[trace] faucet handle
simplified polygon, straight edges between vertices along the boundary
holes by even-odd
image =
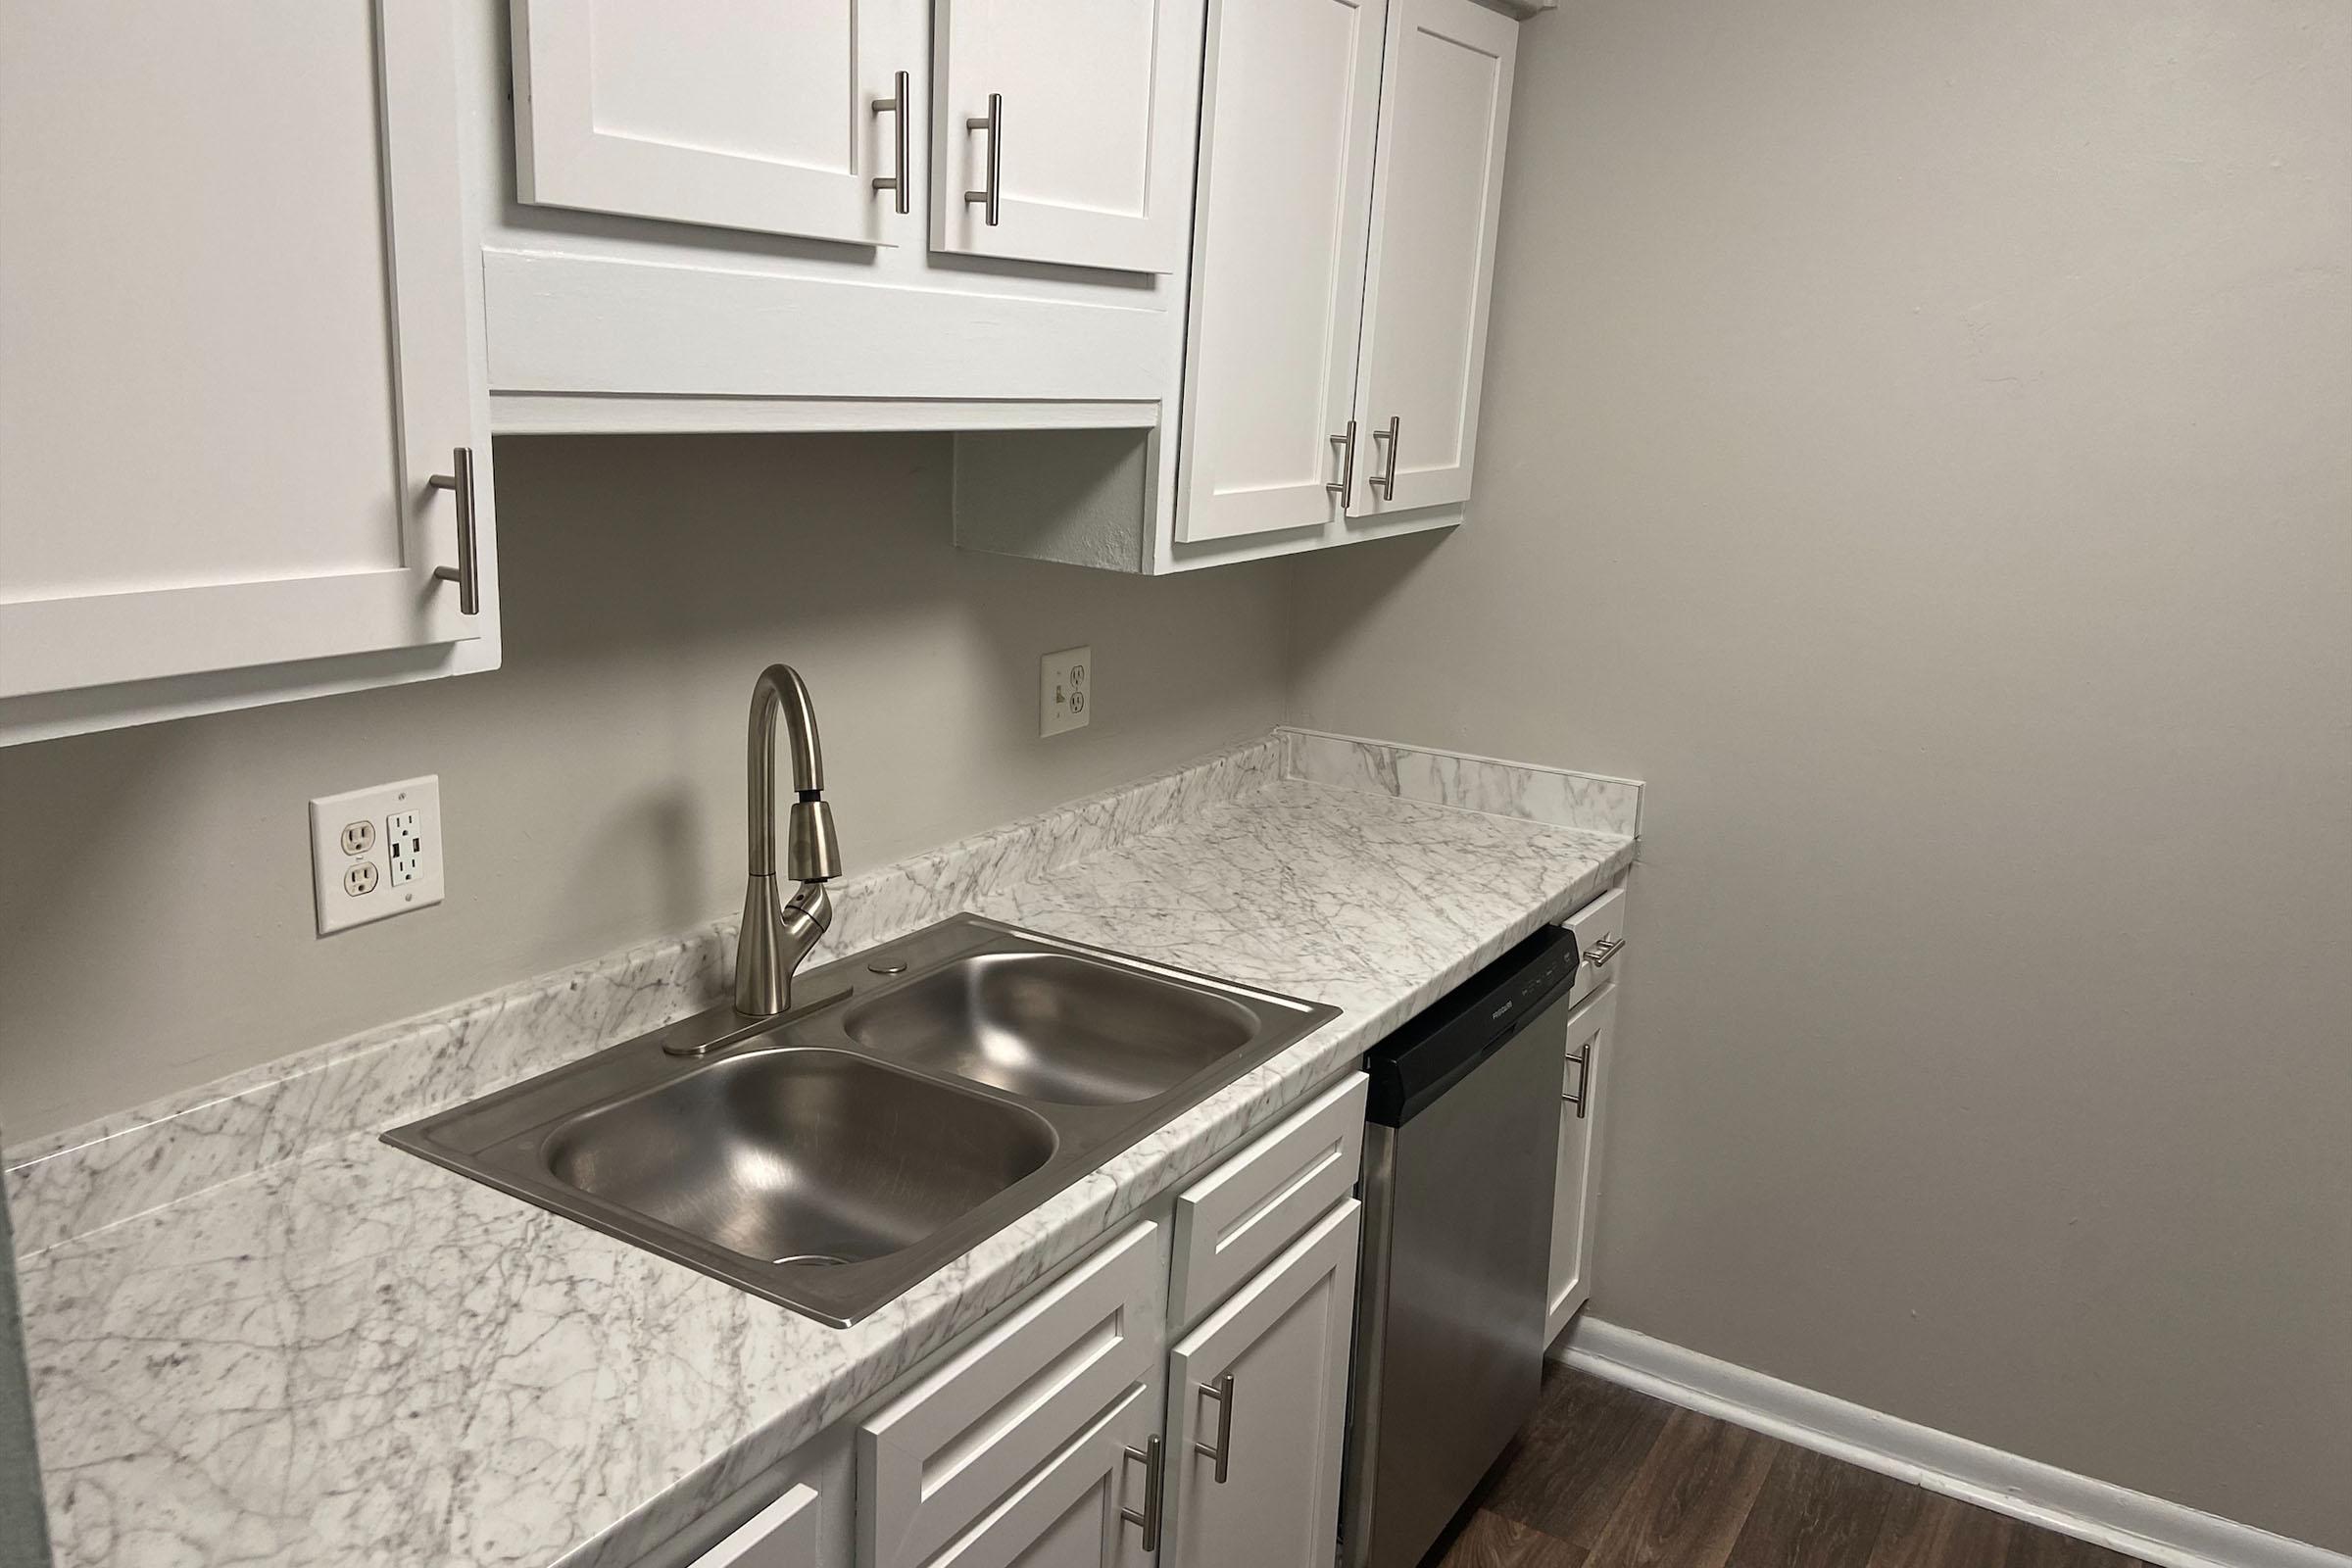
[[[788,808],[786,830],[786,878],[795,882],[816,882],[834,879],[841,875],[841,858],[836,830],[829,804],[820,798],[802,798]]]

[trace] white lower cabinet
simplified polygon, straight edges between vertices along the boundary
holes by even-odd
[[[1336,1206],[1284,1253],[1174,1348],[1170,1355],[1162,1562],[1182,1568],[1327,1568],[1335,1555],[1361,1206],[1351,1198]]]
[[[1557,1150],[1546,1320],[1546,1339],[1555,1339],[1591,1297],[1592,1261],[1597,1208],[1601,1115],[1611,1054],[1618,987],[1609,984],[1584,1002],[1570,1014],[1562,1073],[1560,1133]]]
[[[1355,1188],[1366,1079],[1352,1072],[1279,1122],[893,1396],[826,1431],[769,1475],[783,1495],[696,1556],[720,1525],[689,1530],[645,1568],[1328,1568],[1335,1555],[1360,1223]],[[1170,1348],[1171,1326],[1195,1325]]]

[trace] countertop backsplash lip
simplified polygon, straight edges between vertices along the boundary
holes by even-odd
[[[1642,782],[1561,767],[1292,726],[1282,727],[1283,777],[1557,826],[1639,837]]]
[[[0,1152],[21,1257],[291,1158],[354,1131],[378,1131],[633,1037],[726,999],[736,918],[730,916],[300,1052]],[[814,965],[956,913],[977,894],[1004,882],[1043,875],[1221,800],[1255,789],[1279,776],[1281,742],[1277,731],[844,879],[834,887],[836,921],[809,960]]]
[[[1356,1062],[1380,1037],[1529,933],[1615,884],[1634,862],[1634,839],[1283,777],[1280,732],[1125,789],[1114,790],[874,872],[864,913],[834,932],[843,953],[965,907],[980,915],[1341,1007],[1342,1015],[1147,1136],[851,1329],[833,1330],[377,1142],[380,1128],[630,1034],[724,989],[725,926],[717,924],[310,1054],[184,1098],[181,1110],[50,1154],[107,1152],[73,1217],[150,1200],[26,1256],[26,1340],[50,1478],[48,1504],[61,1568],[232,1555],[313,1568],[355,1559],[514,1568],[622,1568],[731,1498],[800,1447]],[[151,1200],[172,1182],[125,1185],[194,1155],[172,1207]],[[225,1104],[251,1118],[191,1137],[190,1113]]]

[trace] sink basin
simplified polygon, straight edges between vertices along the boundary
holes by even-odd
[[[386,1142],[537,1205],[836,1327],[858,1322],[1209,1094],[1321,1026],[1336,1009],[1031,933],[961,914],[799,976],[794,1009],[776,1018],[747,1018],[725,1004],[385,1134]]]
[[[881,1057],[979,1082],[1039,1102],[1080,1105],[1130,1103],[1165,1093],[1243,1046],[1258,1031],[1256,1015],[1231,998],[1066,953],[984,954],[957,959],[907,985],[853,1006],[842,1021],[849,1036]]]
[[[579,1114],[550,1134],[542,1152],[549,1173],[562,1182],[737,1253],[777,1263],[835,1265],[876,1257],[909,1248],[1046,1164],[1056,1149],[1054,1129],[1033,1113],[824,1049],[778,1049],[724,1057],[632,1098]]]

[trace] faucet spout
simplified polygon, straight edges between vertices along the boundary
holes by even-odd
[[[778,663],[764,669],[755,683],[747,733],[749,876],[737,956],[735,1009],[748,1017],[771,1017],[790,1009],[793,973],[830,924],[831,903],[823,884],[841,875],[839,847],[829,805],[823,799],[822,757],[813,706],[806,683],[794,668]],[[788,902],[780,894],[775,841],[777,735],[780,720],[796,797],[788,808],[785,838],[785,878],[800,884]]]

